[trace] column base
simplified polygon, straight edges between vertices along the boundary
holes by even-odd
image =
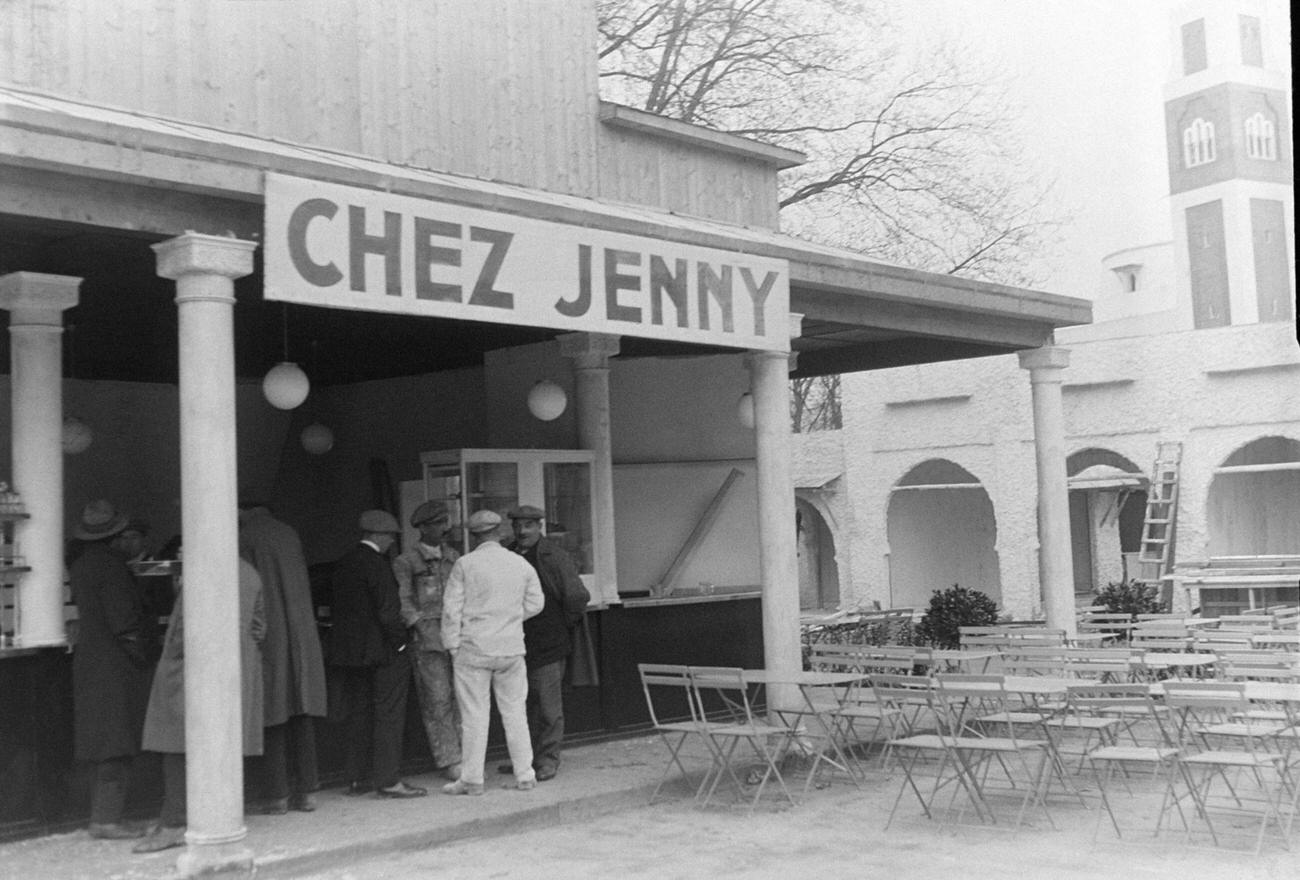
[[[255,871],[253,851],[242,841],[237,842],[219,843],[187,844],[186,851],[179,856],[176,863],[178,875],[183,878],[193,878],[213,876],[230,877],[252,877]]]

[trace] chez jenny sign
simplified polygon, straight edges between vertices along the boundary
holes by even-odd
[[[265,212],[265,298],[320,306],[596,332],[753,349],[788,351],[789,271],[787,261],[540,220],[381,192],[267,173]]]

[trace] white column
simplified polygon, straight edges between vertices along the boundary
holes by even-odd
[[[593,598],[602,603],[618,601],[616,578],[614,507],[612,483],[612,450],[609,383],[609,358],[619,353],[619,336],[591,333],[573,333],[559,337],[560,350],[564,357],[572,359],[576,386],[576,417],[580,447],[595,452],[592,476],[594,503],[592,524],[594,545],[595,587]]]
[[[183,551],[186,744],[188,786],[186,851],[178,860],[179,873],[188,877],[216,871],[251,869],[252,853],[244,841],[238,576],[235,387],[233,331],[234,279],[252,273],[254,242],[189,233],[155,245],[159,276],[176,280],[179,335],[180,444]]]
[[[1063,372],[1069,361],[1069,350],[1046,346],[1038,349],[1019,352],[1020,367],[1030,372],[1037,472],[1040,589],[1048,627],[1064,629],[1071,638],[1077,633],[1075,616],[1065,443],[1065,427],[1062,397]]]
[[[17,271],[0,278],[0,307],[10,310],[11,370],[12,487],[22,496],[30,518],[16,523],[15,539],[30,570],[17,585],[15,644],[28,647],[64,644],[65,640],[63,611],[64,555],[64,466],[62,446],[63,391],[62,356],[63,311],[77,305],[80,278]]]
[[[747,355],[746,364],[750,372],[755,421],[761,591],[765,668],[779,675],[793,675],[802,669],[800,636],[795,507],[791,452],[791,431],[789,393],[789,369],[792,355],[783,352],[753,351]],[[791,686],[768,688],[770,708],[797,706],[800,699],[797,689]]]

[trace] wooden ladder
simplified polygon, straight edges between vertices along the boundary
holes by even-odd
[[[1138,561],[1143,567],[1144,581],[1159,582],[1169,567],[1173,543],[1179,491],[1179,475],[1183,443],[1175,441],[1158,441],[1155,461],[1148,493]]]

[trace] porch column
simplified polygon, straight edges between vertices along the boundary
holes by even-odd
[[[592,532],[594,547],[595,599],[602,604],[617,600],[615,551],[614,508],[612,484],[612,451],[609,384],[609,358],[619,353],[619,336],[591,333],[573,333],[558,337],[562,356],[573,360],[576,389],[576,414],[579,447],[596,453],[592,473],[594,502]]]
[[[64,556],[64,465],[62,445],[63,391],[62,356],[63,311],[76,305],[81,278],[17,271],[0,277],[0,307],[10,310],[11,381],[12,488],[20,493],[30,518],[15,523],[15,543],[31,571],[23,575],[17,586],[15,644],[26,647],[60,645],[65,642],[63,611]]]
[[[237,493],[233,323],[234,279],[252,273],[255,243],[189,232],[155,246],[159,276],[175,280],[179,335],[180,450],[183,547],[186,747],[188,785],[186,851],[176,862],[182,877],[220,871],[252,869],[252,851],[244,844],[239,615],[238,594]]]
[[[1038,349],[1019,352],[1019,365],[1030,372],[1036,460],[1038,500],[1037,511],[1040,588],[1048,627],[1065,630],[1071,639],[1077,632],[1073,588],[1072,547],[1070,535],[1065,440],[1065,429],[1062,396],[1063,371],[1069,364],[1069,350],[1045,345]]]
[[[751,391],[754,407],[757,475],[758,537],[761,575],[761,594],[765,669],[781,675],[798,673],[802,667],[799,620],[798,570],[796,540],[795,495],[792,472],[789,373],[793,355],[781,352],[751,351],[745,360],[751,376]],[[801,698],[796,687],[786,686],[769,686],[767,693],[771,708],[797,706]]]

